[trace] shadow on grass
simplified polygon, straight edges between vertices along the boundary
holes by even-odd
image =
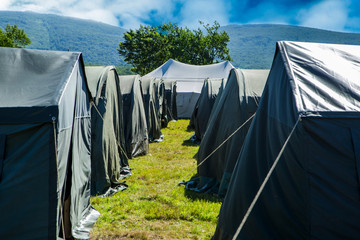
[[[182,144],[184,146],[199,146],[200,145],[200,141],[195,141],[195,142],[189,139],[185,140],[184,140]]]
[[[202,193],[187,189],[184,185],[185,191],[185,197],[190,199],[193,200],[202,200],[212,202],[221,202],[225,199],[215,194],[207,193]],[[195,174],[195,175],[191,177],[190,181],[194,180],[194,179],[198,178],[198,174]]]
[[[195,130],[196,129],[192,126],[190,126],[190,123],[187,127],[186,132],[194,132]]]
[[[212,202],[223,202],[224,198],[218,196],[218,195],[206,193],[201,193],[193,191],[186,189],[185,190],[185,197],[186,197],[192,200],[202,200]]]

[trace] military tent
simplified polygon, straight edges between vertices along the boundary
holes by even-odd
[[[360,134],[360,46],[313,43],[289,42],[278,42],[272,66],[257,112],[250,128],[232,176],[228,191],[222,206],[214,239],[232,239],[238,228],[240,232],[236,239],[358,239],[360,235],[360,154],[359,150]],[[258,191],[259,195],[250,213],[248,209]],[[248,217],[240,229],[240,223],[248,211]],[[259,187],[264,183],[264,189]]]
[[[176,86],[176,81],[174,80],[169,80],[164,82],[165,86],[165,92],[166,104],[167,116],[169,121],[173,120],[177,120],[177,114],[176,97],[177,93]]]
[[[217,97],[219,92],[225,87],[226,80],[222,79],[206,79],[197,102],[195,106],[191,117],[189,126],[195,130],[195,136],[196,140],[201,140],[206,130],[209,118]]]
[[[165,82],[171,80],[176,80],[177,84],[177,97],[176,101],[177,107],[177,113],[179,118],[190,118],[196,103],[201,91],[203,83],[206,78],[227,78],[229,71],[233,68],[232,64],[228,61],[226,61],[219,63],[207,65],[192,65],[183,63],[170,59],[158,68],[147,74],[146,77],[151,77],[162,78]]]
[[[199,178],[195,182],[196,186],[187,185],[197,191],[216,193],[221,196],[225,195],[228,187],[229,181],[251,122],[251,116],[255,113],[270,70],[240,69],[233,68],[230,72],[225,88],[218,103],[211,116],[208,123],[208,127],[201,142],[197,156],[198,162],[198,172]]]
[[[126,188],[126,185],[118,183],[120,180],[130,175],[129,163],[125,149],[122,94],[121,93],[118,75],[114,66],[87,66],[85,69],[89,88],[94,101],[94,105],[91,112],[92,116],[91,126],[92,130],[91,135],[91,165],[92,169],[91,176],[91,195],[109,195]]]
[[[167,107],[166,102],[167,104],[166,97],[166,93],[164,81],[162,79],[156,78],[155,81],[156,96],[157,100],[155,103],[156,104],[156,108],[159,109],[159,112],[161,124],[161,128],[166,127],[169,121],[167,114]]]
[[[122,92],[124,111],[124,115],[123,113],[125,128],[124,126],[126,149],[129,158],[138,157],[136,156],[146,155],[148,152],[149,145],[145,111],[144,107],[143,94],[139,75],[129,75],[125,76],[119,76],[120,82],[120,87]]]
[[[141,84],[143,92],[145,113],[147,122],[148,132],[148,138],[150,142],[157,142],[162,141],[164,137],[161,131],[161,119],[160,104],[163,100],[158,98],[158,87],[157,80],[152,77],[141,77]]]
[[[86,81],[83,62],[81,53],[7,48],[0,48],[0,200],[0,239],[58,239],[59,236],[69,238],[88,239],[90,230],[100,214],[90,204],[90,181],[91,173],[90,146],[91,125],[90,102],[91,98]]]

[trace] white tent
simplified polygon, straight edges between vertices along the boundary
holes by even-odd
[[[195,105],[200,94],[205,78],[227,78],[230,71],[234,67],[229,61],[208,65],[194,65],[186,64],[170,59],[158,68],[144,76],[151,77],[161,78],[165,81],[170,80],[177,80],[177,101],[176,99],[178,118],[190,118],[193,111]]]

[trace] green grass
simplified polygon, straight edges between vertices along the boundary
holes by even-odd
[[[170,122],[167,128],[161,130],[165,137],[163,142],[150,144],[148,155],[129,160],[133,175],[126,180],[129,188],[110,197],[105,198],[93,197],[90,202],[101,214],[91,232],[91,239],[210,239],[215,230],[217,219],[221,204],[221,199],[211,195],[186,191],[183,186],[176,186],[179,182],[190,179],[196,172],[196,162],[194,158],[199,146],[188,141],[193,132],[187,131],[189,120],[179,120],[175,122]]]

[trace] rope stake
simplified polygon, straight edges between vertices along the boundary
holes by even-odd
[[[272,173],[277,165],[278,162],[283,153],[285,148],[298,124],[301,118],[301,116],[299,116],[293,128],[288,137],[284,143],[278,155],[268,173],[260,187],[252,202],[249,207],[240,224],[235,234],[232,239],[232,240],[236,240],[248,218],[251,212],[259,197],[262,192]]]

